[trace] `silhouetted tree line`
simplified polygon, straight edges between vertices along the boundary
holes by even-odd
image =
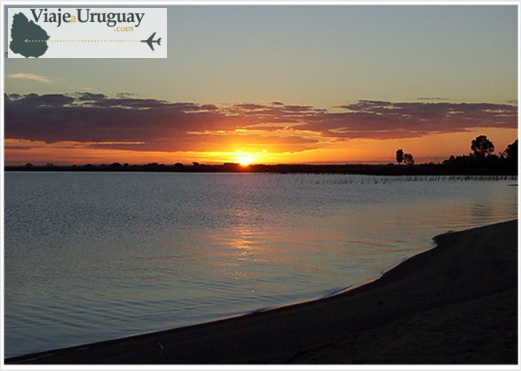
[[[485,135],[481,135],[472,140],[470,148],[472,152],[467,155],[459,156],[451,156],[441,164],[446,166],[459,167],[468,167],[491,168],[495,167],[512,168],[517,169],[518,161],[518,141],[517,139],[512,143],[508,145],[504,151],[499,153],[499,155],[494,154],[495,148],[494,144]]]
[[[397,176],[408,175],[420,176],[427,175],[445,175],[496,176],[500,175],[517,176],[517,167],[506,166],[503,161],[501,166],[464,166],[440,164],[419,164],[412,166],[397,166],[392,164],[384,165],[352,165],[348,164],[340,165],[279,164],[273,165],[253,164],[247,167],[230,164],[215,165],[199,164],[182,164],[178,163],[170,165],[161,164],[127,165],[104,164],[100,165],[55,165],[51,167],[45,165],[5,166],[5,171],[39,171],[44,172],[48,171],[57,172],[150,172],[182,172],[186,173],[193,172],[201,173],[228,172],[234,173],[243,172],[288,174],[297,173],[328,174],[353,174]]]

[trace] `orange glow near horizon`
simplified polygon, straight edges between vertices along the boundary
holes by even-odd
[[[486,135],[495,145],[495,154],[503,152],[507,146],[518,138],[518,129],[497,129],[487,128],[458,133],[437,134],[416,138],[379,140],[375,139],[354,139],[335,142],[322,142],[313,144],[314,148],[303,149],[292,151],[274,151],[266,149],[250,150],[238,149],[226,152],[216,146],[214,151],[186,151],[170,152],[115,149],[100,147],[98,143],[72,142],[47,143],[39,141],[4,139],[5,165],[23,165],[27,163],[38,165],[49,163],[60,165],[110,164],[116,162],[134,164],[160,163],[168,165],[177,163],[190,164],[194,162],[209,164],[238,163],[243,166],[255,164],[344,163],[388,163],[395,162],[395,151],[400,148],[414,156],[416,163],[441,162],[451,155],[457,156],[469,154],[471,141],[478,135]],[[265,148],[269,148],[270,143],[266,143]],[[226,146],[234,144],[226,143]]]

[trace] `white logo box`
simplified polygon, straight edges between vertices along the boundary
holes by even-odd
[[[167,58],[167,8],[124,8],[47,6],[43,3],[23,8],[8,8],[8,19],[7,30],[8,42],[7,49],[9,58],[24,58],[28,57],[49,58]],[[46,41],[34,35],[41,35],[46,33],[49,37]],[[16,15],[15,35],[11,35]],[[46,43],[47,49],[43,47],[40,43]],[[11,47],[12,41],[16,42],[15,46]],[[33,50],[37,50],[34,55],[30,55]],[[45,33],[38,30],[43,29]]]

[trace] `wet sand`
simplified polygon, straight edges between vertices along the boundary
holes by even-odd
[[[36,364],[331,364],[518,364],[517,306],[518,258],[517,220],[435,237],[437,247],[407,260],[385,274],[378,280],[338,296],[241,317],[194,326],[25,356],[6,359],[5,364],[31,363]]]

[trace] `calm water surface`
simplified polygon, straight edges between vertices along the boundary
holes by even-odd
[[[385,177],[340,175],[107,173],[5,173],[5,353],[7,357],[194,324],[324,296],[374,277],[405,258],[432,247],[431,238],[437,234],[517,218],[517,180],[456,180],[445,177]]]

